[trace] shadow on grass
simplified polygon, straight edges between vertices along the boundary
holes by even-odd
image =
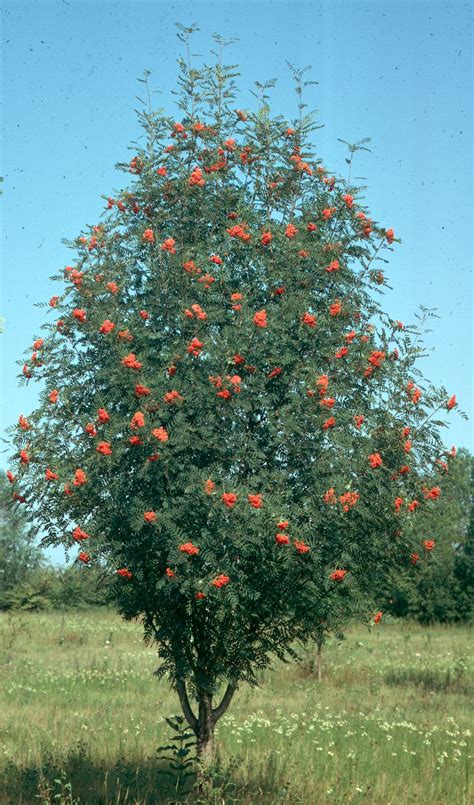
[[[474,692],[474,686],[471,681],[464,674],[462,670],[440,670],[418,669],[410,668],[412,669],[392,669],[384,674],[384,680],[387,685],[394,686],[413,686],[420,687],[427,691],[440,692],[448,692],[467,695],[472,695]]]
[[[191,777],[182,785],[177,785],[177,781],[166,764],[151,757],[133,761],[120,758],[112,765],[102,761],[96,761],[88,757],[83,746],[65,756],[53,755],[45,756],[41,765],[28,767],[9,762],[0,774],[0,805],[32,805],[36,803],[56,805],[154,805],[178,803],[209,803],[230,805],[234,803],[253,805],[257,802],[272,805],[284,803],[297,805],[303,802],[292,789],[289,780],[277,768],[276,762],[270,756],[267,762],[249,776],[241,771],[242,762],[238,757],[225,765],[218,761],[211,774],[206,794],[197,795],[194,784],[195,778]]]

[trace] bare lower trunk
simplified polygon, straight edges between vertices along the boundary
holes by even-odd
[[[196,790],[200,798],[207,798],[210,793],[211,781],[209,773],[214,759],[214,733],[215,721],[212,710],[212,697],[209,693],[202,691],[198,691],[198,701],[199,709],[195,732],[196,736],[197,772]]]
[[[318,683],[322,683],[322,642],[318,641],[317,644],[317,659],[316,657],[317,673]]]
[[[215,719],[212,708],[212,696],[208,693],[203,691],[199,693],[199,713],[196,733],[197,741],[197,756],[202,766],[207,766],[212,762],[214,754],[214,735]]]
[[[187,693],[185,681],[178,681],[176,687],[184,715],[196,738],[197,757],[202,771],[212,763],[214,756],[214,732],[215,726],[220,717],[227,711],[236,689],[236,685],[233,681],[229,683],[220,703],[216,708],[212,709],[212,694],[202,689],[198,689],[197,693],[198,707],[198,713],[197,718],[194,714]]]

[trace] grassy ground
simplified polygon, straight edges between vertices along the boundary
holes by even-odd
[[[469,631],[466,627],[427,628],[406,624],[391,624],[371,631],[355,626],[342,644],[329,643],[324,652],[324,677],[321,686],[309,669],[310,663],[278,665],[275,671],[263,674],[260,689],[242,688],[217,730],[222,759],[215,775],[214,789],[204,801],[215,803],[303,803],[378,803],[385,805],[416,803],[467,805],[474,800],[468,777],[470,725],[469,696],[473,689],[473,669],[469,659]],[[3,705],[0,712],[0,803],[82,803],[136,803],[142,805],[169,801],[170,781],[161,771],[155,748],[167,742],[170,732],[163,718],[179,711],[175,696],[151,675],[157,664],[154,651],[143,644],[139,625],[122,623],[113,613],[96,612],[0,616],[0,674]]]

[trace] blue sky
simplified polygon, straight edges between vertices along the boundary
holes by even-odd
[[[124,181],[113,165],[129,157],[128,145],[141,134],[134,111],[142,71],[149,68],[157,104],[172,111],[177,57],[183,53],[173,23],[198,24],[192,50],[208,59],[214,31],[239,40],[228,48],[228,62],[240,65],[241,107],[251,107],[254,80],[279,79],[270,99],[274,112],[293,116],[296,99],[286,62],[313,66],[308,76],[319,83],[307,88],[307,104],[318,109],[324,128],[315,133],[316,150],[328,168],[344,174],[345,151],[338,138],[353,142],[370,136],[372,152],[358,155],[354,174],[365,178],[367,202],[375,217],[402,238],[386,271],[394,290],[386,296],[386,310],[401,321],[411,322],[420,304],[439,310],[427,342],[435,350],[425,359],[424,372],[434,383],[443,383],[468,413],[472,410],[473,373],[472,200],[472,10],[471,3],[417,0],[389,2],[282,2],[267,0],[248,2],[88,2],[76,0],[3,3],[3,111],[2,126],[4,193],[1,202],[3,215],[1,315],[6,319],[0,341],[2,352],[2,429],[35,406],[36,387],[17,388],[15,360],[38,334],[45,313],[33,303],[47,300],[59,287],[48,278],[71,261],[71,253],[61,242],[62,237],[75,237],[84,225],[96,223],[103,207],[102,194],[109,194]],[[453,414],[445,444],[472,447],[472,424]],[[0,453],[0,466],[7,467],[6,453]]]

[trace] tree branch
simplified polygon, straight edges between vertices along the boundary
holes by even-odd
[[[212,716],[215,724],[219,720],[222,715],[224,715],[230,704],[234,694],[237,688],[237,683],[233,682],[229,682],[226,690],[220,703],[216,708],[212,710]]]
[[[183,713],[191,729],[196,733],[198,726],[198,720],[195,716],[190,705],[186,689],[185,682],[181,680],[176,682],[176,688],[180,701]]]

